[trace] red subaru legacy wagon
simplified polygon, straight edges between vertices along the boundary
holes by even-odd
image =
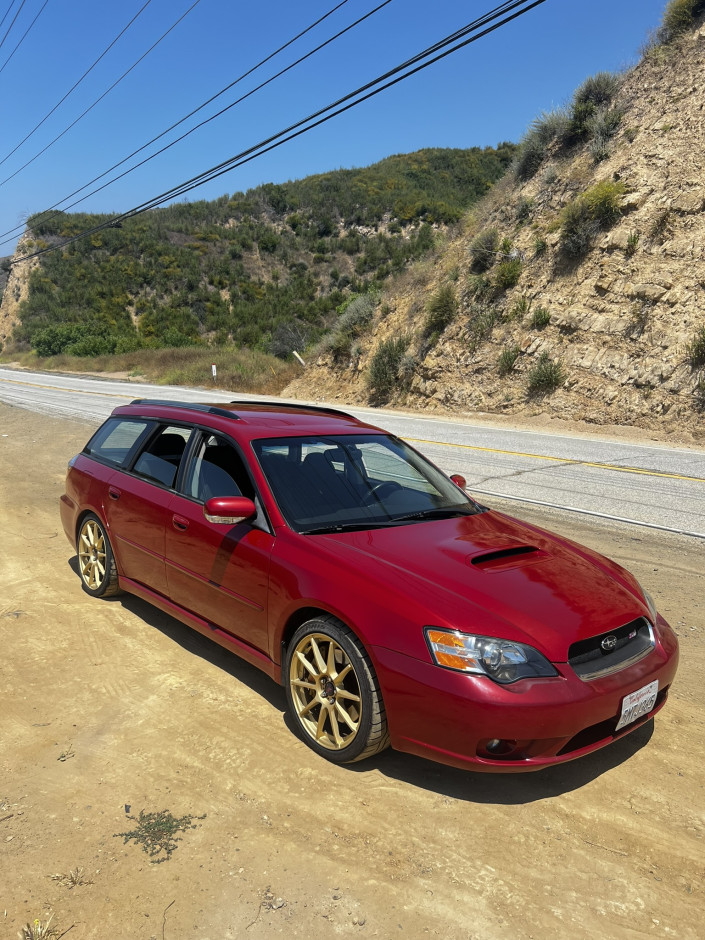
[[[642,725],[663,706],[677,667],[678,651],[676,636],[632,575],[615,563],[575,543],[482,506],[464,493],[462,477],[449,478],[401,439],[334,409],[245,401],[213,405],[141,400],[116,409],[70,464],[60,512],[67,537],[76,548],[83,588],[96,598],[126,591],[141,597],[254,664],[283,685],[298,735],[318,754],[336,763],[353,762],[392,747],[461,768],[497,771],[533,770],[588,754]]]

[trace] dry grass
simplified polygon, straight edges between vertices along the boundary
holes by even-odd
[[[18,361],[27,368],[82,373],[121,373],[157,384],[201,386],[263,394],[277,394],[300,373],[301,367],[296,363],[284,361],[270,355],[249,349],[224,346],[203,348],[186,347],[152,350],[144,349],[117,355],[93,357],[76,357],[61,355],[43,359],[32,353],[24,353],[13,356],[10,352],[1,358],[5,361]],[[212,381],[212,363],[216,364],[217,382]]]

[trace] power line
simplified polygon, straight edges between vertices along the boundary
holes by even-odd
[[[254,72],[305,35],[346,4],[350,0],[341,0],[335,6],[297,34],[211,97],[162,132],[96,177],[55,203],[41,214],[43,217],[40,221],[44,222],[56,217],[60,212],[51,212],[56,208],[125,163],[183,123]],[[126,175],[123,173],[62,209],[62,211],[72,208]],[[4,233],[0,237],[5,239],[0,245],[12,240],[9,236],[22,229],[24,225],[19,225]],[[142,161],[128,171],[136,169],[147,161]],[[385,0],[384,6],[392,0]],[[151,156],[157,156],[161,150]]]
[[[27,0],[22,0],[22,1],[12,21],[5,34],[0,42],[0,49],[1,49],[8,37],[26,1]],[[12,6],[12,3],[11,6],[8,10],[5,16],[9,13]],[[5,18],[3,17],[3,23]]]
[[[84,80],[97,65],[137,19],[146,8],[153,0],[147,0],[140,9],[127,24],[69,90],[24,138],[0,161],[0,165],[6,162],[45,122],[60,106]]]
[[[21,38],[5,61],[0,70],[0,75],[4,70],[5,68],[24,41],[26,37],[33,27],[50,0],[44,0],[44,2],[38,13],[37,13]]]
[[[115,81],[96,99],[69,125],[49,143],[8,177],[0,182],[0,187],[8,182],[47,151],[52,146],[67,133],[119,84],[141,62],[165,39],[202,0],[195,0],[192,4],[146,51]]]
[[[503,4],[398,66],[336,101],[261,142],[184,182],[134,207],[72,237],[60,245],[49,246],[13,261],[18,263],[67,246],[84,237],[113,226],[176,198],[294,139],[371,98],[518,18],[546,1],[509,0]]]

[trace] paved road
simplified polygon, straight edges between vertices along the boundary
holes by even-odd
[[[562,508],[705,538],[705,449],[674,449],[666,445],[640,445],[603,440],[590,436],[558,435],[410,415],[376,409],[349,408],[352,413],[404,437],[447,472],[460,472],[466,477],[470,493]],[[0,401],[46,414],[81,419],[96,424],[104,419],[115,406],[139,397],[196,401],[225,400],[244,396],[200,389],[129,383],[84,377],[0,369]]]

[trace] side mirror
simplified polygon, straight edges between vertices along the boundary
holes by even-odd
[[[224,496],[220,497],[213,497],[204,503],[204,516],[210,522],[222,524],[236,524],[256,514],[256,508],[254,503],[251,499],[240,496]]]
[[[460,474],[455,473],[450,476],[450,480],[457,486],[464,491],[466,489],[467,483],[466,479]]]

